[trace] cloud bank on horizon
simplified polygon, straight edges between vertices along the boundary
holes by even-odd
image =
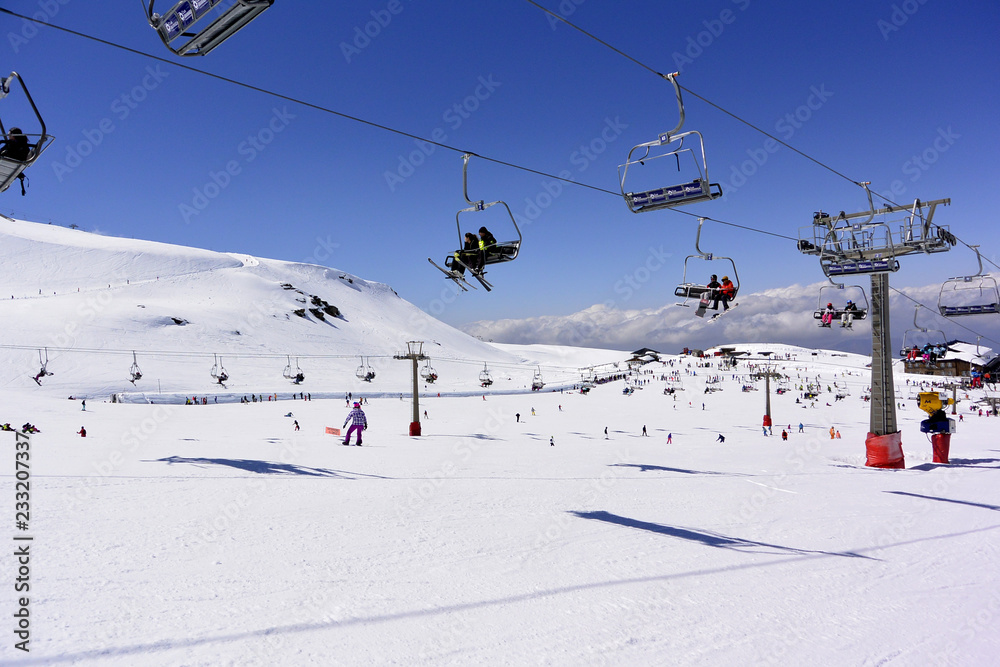
[[[836,325],[830,329],[821,328],[812,315],[818,307],[820,288],[830,283],[821,282],[803,286],[797,284],[739,296],[737,308],[716,321],[695,317],[696,302],[690,307],[681,307],[673,303],[656,308],[631,310],[618,308],[610,304],[598,304],[568,315],[543,316],[520,319],[480,320],[461,326],[462,331],[487,341],[518,344],[539,343],[630,350],[648,347],[671,354],[685,347],[701,349],[731,342],[778,342],[810,348],[834,349],[867,355],[871,353],[871,328],[868,320],[854,323],[853,330],[847,331]],[[902,288],[890,296],[890,332],[895,350],[901,347],[905,336],[907,344],[933,341],[942,338],[976,343],[978,334],[983,336],[981,345],[1000,350],[1000,317],[991,314],[949,319],[938,315],[936,307],[940,285],[930,285],[915,288]],[[928,307],[919,309],[914,327],[914,303],[912,299]],[[832,293],[826,290],[823,299],[829,299]]]

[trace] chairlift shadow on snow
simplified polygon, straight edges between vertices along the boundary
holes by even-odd
[[[961,459],[951,458],[947,464],[930,462],[925,463],[907,468],[909,470],[931,471],[940,468],[945,468],[966,467],[982,469],[1000,469],[1000,466],[988,466],[979,464],[992,463],[999,463],[1000,459]]]
[[[735,476],[746,476],[739,473],[730,473],[714,471],[702,471],[668,467],[656,465],[648,464],[615,463],[617,464],[609,464],[613,467],[626,467],[639,468],[641,472],[656,471],[673,472],[685,474],[700,475],[717,475],[730,477]]]
[[[448,438],[452,439],[457,438],[469,438],[479,440],[500,441],[502,438],[486,434],[479,433],[467,434],[469,433],[457,434],[442,433],[438,434],[423,434],[421,438]]]
[[[800,549],[728,536],[708,531],[700,531],[637,520],[603,511],[593,511],[589,512],[569,511],[574,515],[581,518],[595,520],[652,532],[704,544],[704,545],[748,553],[765,553],[795,555],[807,555],[811,554],[880,560],[852,552],[831,552],[819,550]]]
[[[201,467],[206,467],[210,465],[226,466],[259,474],[288,474],[323,477],[331,477],[345,479],[357,479],[337,471],[319,468],[313,468],[284,463],[273,462],[258,460],[211,458],[199,458],[172,456],[152,461],[170,464],[189,464]]]
[[[953,499],[899,491],[883,491],[891,494],[938,501],[988,509],[996,511],[1000,511],[1000,506]]]

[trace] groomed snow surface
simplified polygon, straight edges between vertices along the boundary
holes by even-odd
[[[813,408],[795,404],[796,391],[772,396],[775,436],[762,435],[763,391],[743,392],[727,372],[720,392],[705,394],[706,380],[718,370],[689,366],[690,358],[669,357],[684,374],[675,402],[657,377],[671,367],[651,363],[647,386],[626,397],[621,381],[598,386],[588,395],[566,392],[424,398],[423,436],[408,437],[410,398],[372,398],[365,407],[370,424],[361,447],[343,447],[324,427],[341,427],[348,411],[342,399],[197,406],[87,402],[3,390],[3,421],[36,423],[43,431],[31,439],[31,652],[16,651],[10,630],[0,653],[3,664],[160,665],[544,665],[989,665],[1000,655],[998,561],[1000,447],[996,420],[969,412],[953,437],[951,466],[932,464],[931,446],[916,424],[923,415],[910,402],[899,412],[908,469],[892,471],[864,467],[868,406],[859,396],[867,381],[861,357],[842,359],[802,351],[797,362],[779,362],[790,375],[820,379],[825,391]],[[5,433],[4,495],[13,511],[14,434]],[[838,403],[825,389],[831,383],[847,384],[852,394]],[[16,565],[10,555],[2,560],[6,580],[12,583]],[[10,585],[3,604],[12,615],[16,599]],[[830,440],[831,424],[843,438]],[[791,424],[787,443],[778,435]]]
[[[588,366],[606,374],[629,357],[625,352],[548,346],[489,345],[437,321],[384,286],[330,268],[97,235],[27,222],[0,221],[0,422],[40,427],[30,441],[28,500],[17,496],[15,434],[1,432],[0,499],[6,499],[8,547],[0,561],[0,613],[7,618],[0,663],[24,665],[794,665],[994,665],[1000,652],[1000,484],[999,421],[968,411],[982,390],[960,404],[966,418],[953,438],[951,466],[935,464],[905,377],[896,376],[907,470],[865,468],[867,357],[773,345],[742,345],[740,349],[796,358],[777,365],[798,384],[818,378],[823,391],[814,408],[795,403],[796,391],[772,396],[775,436],[763,436],[764,391],[740,391],[746,381],[678,356],[646,366],[648,385],[625,397],[621,380],[597,386],[586,396],[569,390]],[[392,358],[410,340],[422,340],[440,379],[421,391],[422,437],[410,437],[410,363]],[[345,447],[324,428],[343,426],[346,392],[369,398],[363,447]],[[21,597],[29,599],[29,653],[16,649]],[[306,381],[299,387],[282,377],[282,366],[301,358]],[[661,374],[679,369],[684,390],[665,396]],[[231,376],[223,388],[208,373],[219,354]],[[371,385],[354,376],[362,355],[378,373]],[[31,537],[29,564],[19,563],[16,537]],[[17,501],[30,504],[27,530],[16,529]],[[487,363],[495,382],[484,395],[477,378]],[[240,404],[242,396],[274,394],[281,400]],[[335,306],[341,314],[320,316],[309,308],[317,303]],[[527,389],[539,368],[547,384],[543,393]],[[47,347],[51,374],[33,382]],[[128,382],[133,349],[144,377]],[[824,389],[836,383],[851,393],[841,402]],[[705,393],[708,378],[722,374],[721,392]],[[208,399],[208,405],[182,405],[191,396]],[[313,401],[291,400],[291,393],[313,393]]]

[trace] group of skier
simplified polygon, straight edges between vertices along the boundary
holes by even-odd
[[[841,312],[841,327],[848,328],[852,328],[852,323],[858,313],[858,309],[852,300],[848,300]],[[827,304],[821,315],[821,322],[820,326],[828,328],[832,327],[832,323],[837,311],[831,302]]]
[[[479,237],[470,232],[465,233],[463,249],[454,253],[455,261],[451,268],[460,276],[464,276],[466,266],[475,274],[481,273],[485,266],[488,254],[495,250],[497,242],[494,235],[484,226],[479,229]]]

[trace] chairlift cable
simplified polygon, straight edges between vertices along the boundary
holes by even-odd
[[[228,77],[206,71],[178,62],[49,22],[41,20],[0,7],[0,12],[18,18],[137,55],[287,101],[392,133],[425,142],[463,154],[470,153],[490,162],[620,197],[620,193],[614,191],[487,156],[439,142],[382,124],[338,111]],[[748,121],[718,105],[686,87],[681,86],[682,90],[699,99],[833,173],[852,183],[859,183],[839,171],[799,150]],[[569,26],[660,77],[667,78],[663,74],[531,0],[526,1]],[[794,241],[799,239],[786,235],[713,218],[706,218],[717,223],[749,231]],[[901,206],[878,193],[874,191],[874,195],[895,206]],[[679,213],[695,217],[704,217],[684,210],[674,209]],[[986,257],[985,261],[999,269],[998,264]],[[969,247],[968,243],[956,236],[956,240]],[[962,325],[958,325],[974,333],[978,333]]]
[[[483,155],[388,126],[383,124],[339,111],[229,77],[213,73],[127,46],[52,23],[40,20],[0,7],[0,12],[28,21],[56,29],[81,38],[87,39],[195,73],[284,100],[299,105],[402,136],[430,144],[462,154],[471,153],[485,160],[504,166],[620,197],[618,192],[567,178],[507,161]]]

